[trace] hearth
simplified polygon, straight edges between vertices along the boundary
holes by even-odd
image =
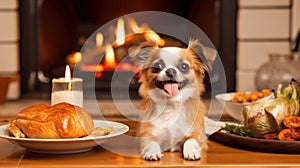
[[[128,83],[129,85],[128,90],[130,98],[139,99],[137,91],[139,85],[137,81],[136,68],[129,60],[123,58],[127,56],[127,49],[133,44],[138,43],[152,37],[145,36],[146,32],[150,32],[154,33],[154,37],[164,40],[163,46],[179,46],[183,47],[187,45],[177,38],[165,34],[157,33],[151,29],[147,23],[137,23],[138,29],[134,31],[134,26],[130,28],[132,32],[122,37],[126,42],[123,44],[118,44],[119,40],[108,38],[104,35],[101,43],[101,35],[95,36],[94,44],[103,46],[94,52],[99,52],[94,61],[90,62],[81,55],[80,51],[88,38],[100,27],[112,20],[130,13],[142,11],[161,11],[171,13],[187,19],[193,22],[205,32],[217,48],[225,68],[227,81],[229,81],[228,90],[234,90],[234,82],[235,64],[235,37],[230,35],[235,33],[235,10],[231,10],[237,5],[236,0],[220,1],[222,0],[206,1],[190,0],[192,1],[180,0],[175,2],[171,0],[162,1],[150,0],[141,1],[137,0],[125,1],[120,1],[114,0],[108,1],[88,0],[84,1],[78,0],[30,0],[26,1],[20,1],[21,31],[21,56],[22,96],[34,97],[50,98],[51,82],[52,78],[62,77],[64,73],[64,68],[66,64],[72,64],[78,77],[82,76],[95,81],[86,81],[85,89],[86,97],[89,97],[95,91],[96,97],[100,99],[111,99],[111,83],[112,75],[117,72],[119,78],[118,83],[112,85],[116,87],[120,84],[120,93],[118,98],[129,98],[123,96],[121,84]],[[207,81],[208,89],[207,96],[211,96],[209,88],[211,81]],[[136,20],[126,20],[122,23],[126,25]],[[217,83],[220,78],[216,75],[214,83]],[[99,60],[99,53],[103,54],[103,59]],[[113,61],[107,59],[113,53]]]

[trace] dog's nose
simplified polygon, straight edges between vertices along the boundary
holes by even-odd
[[[167,76],[171,78],[174,78],[176,75],[176,70],[173,68],[168,68],[166,71]]]

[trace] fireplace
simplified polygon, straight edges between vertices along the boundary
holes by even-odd
[[[93,41],[95,39],[96,46],[91,47],[84,47],[81,51],[85,59],[80,59],[80,62],[75,62],[77,69],[73,69],[75,74],[83,79],[86,75],[91,75],[90,82],[86,82],[84,91],[95,91],[98,99],[112,99],[111,89],[118,93],[113,98],[124,99],[128,98],[128,89],[129,91],[129,98],[134,99],[139,99],[138,90],[139,85],[138,78],[139,69],[132,62],[129,56],[128,50],[133,46],[150,40],[155,41],[162,47],[172,46],[185,47],[185,44],[179,40],[163,34],[158,34],[149,28],[145,29],[140,27],[132,20],[133,24],[129,26],[132,28],[139,28],[138,32],[134,32],[130,35],[123,34],[124,32],[124,26],[120,27],[117,23],[116,30],[116,39],[111,43],[103,45],[103,34],[100,32],[96,32],[95,38],[90,39]],[[75,52],[75,54],[71,54],[69,60],[73,60],[79,52]],[[118,18],[118,24],[120,21],[124,22],[123,18]],[[72,65],[72,61],[67,63]],[[114,74],[116,78],[113,78]]]
[[[228,83],[227,90],[232,90],[236,87],[233,84],[235,67],[231,68],[235,63],[235,35],[229,38],[225,36],[235,34],[235,14],[236,0],[230,0],[225,2],[220,0],[210,1],[199,1],[195,0],[191,1],[180,0],[175,2],[171,0],[163,1],[156,1],[144,0],[146,1],[131,0],[130,3],[116,0],[108,1],[89,0],[85,1],[75,0],[30,0],[26,1],[20,1],[21,25],[21,55],[22,95],[27,96],[49,97],[51,88],[51,79],[63,76],[65,64],[77,65],[77,77],[84,76],[91,76],[95,79],[94,86],[84,85],[87,91],[96,92],[97,99],[111,99],[110,91],[112,75],[117,70],[120,74],[120,83],[125,82],[130,83],[129,90],[130,98],[139,99],[137,91],[139,85],[137,81],[136,69],[129,60],[125,61],[122,60],[131,44],[147,40],[149,37],[146,32],[150,32],[164,41],[163,46],[175,46],[184,47],[186,44],[174,37],[163,34],[156,33],[149,27],[145,29],[145,25],[137,24],[140,28],[144,26],[145,31],[137,32],[123,38],[126,42],[123,44],[116,44],[120,40],[115,40],[108,45],[101,47],[106,49],[103,51],[104,58],[98,63],[91,63],[87,60],[81,60],[80,51],[89,36],[97,29],[111,20],[133,12],[144,11],[161,11],[171,13],[187,19],[193,22],[204,31],[215,45],[221,57],[223,64],[229,64],[230,69],[225,70]],[[205,80],[208,88],[205,95],[210,96],[210,80]],[[101,45],[101,34],[96,36],[96,45]],[[125,20],[126,24],[131,21]],[[125,97],[120,94],[121,99]],[[85,94],[88,98],[89,93]],[[119,90],[122,91],[121,85]],[[124,19],[120,24],[124,23]]]

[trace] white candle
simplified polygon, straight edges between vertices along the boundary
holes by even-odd
[[[81,91],[72,91],[66,90],[64,91],[58,91],[52,92],[51,99],[51,105],[54,105],[61,102],[66,102],[71,104],[76,105],[80,107],[83,107],[83,92]]]
[[[66,67],[65,78],[57,78],[52,80],[52,86],[51,101],[51,105],[54,105],[61,102],[64,102],[79,106],[79,107],[83,107],[83,100],[82,81],[84,81],[80,78],[71,78],[70,68],[68,66]]]

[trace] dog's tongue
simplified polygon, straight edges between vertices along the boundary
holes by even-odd
[[[178,84],[179,83],[165,83],[164,86],[164,90],[167,91],[167,92],[170,96],[174,96],[177,92],[179,87]]]

